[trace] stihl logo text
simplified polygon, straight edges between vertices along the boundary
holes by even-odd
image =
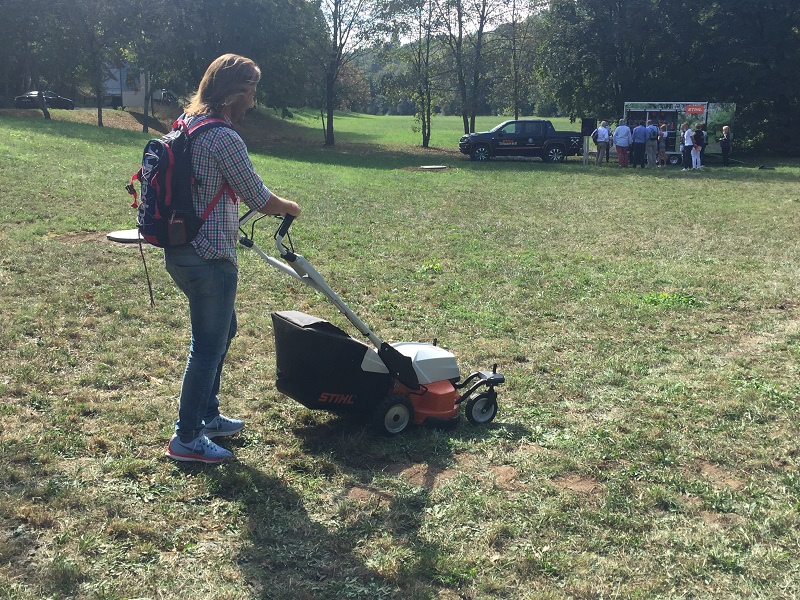
[[[319,398],[318,401],[322,403],[338,404],[342,404],[349,405],[355,404],[355,395],[351,394],[322,393]]]

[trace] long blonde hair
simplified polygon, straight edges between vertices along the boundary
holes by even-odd
[[[225,54],[214,60],[207,69],[197,89],[185,111],[186,115],[215,115],[220,116],[225,113],[225,107],[234,103],[241,96],[257,85],[261,77],[261,71],[255,62],[248,58],[234,54]]]

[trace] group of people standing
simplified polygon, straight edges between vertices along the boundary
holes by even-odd
[[[620,123],[612,133],[607,121],[602,121],[592,136],[597,147],[596,164],[601,164],[603,156],[609,161],[609,149],[612,143],[616,149],[619,167],[645,168],[645,166],[665,167],[667,163],[667,145],[669,137],[666,124],[657,124],[648,120],[638,122],[632,130],[625,122]],[[704,167],[705,151],[708,142],[708,136],[705,123],[697,123],[693,131],[686,121],[680,127],[680,147],[684,171]],[[729,166],[730,145],[730,127],[726,125],[723,129],[723,137],[719,139],[724,166]]]
[[[708,135],[705,124],[700,123],[696,124],[693,131],[686,121],[680,126],[681,138],[681,142],[682,162],[684,166],[683,170],[697,169],[703,167],[705,162],[705,150],[708,143]],[[731,143],[730,136],[730,127],[726,124],[723,128],[723,136],[719,140],[723,161],[723,166],[729,166],[729,160]]]

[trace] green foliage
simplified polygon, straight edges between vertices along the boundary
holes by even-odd
[[[223,51],[248,55],[259,63],[265,76],[258,93],[260,102],[272,107],[307,106],[326,109],[327,143],[334,143],[334,110],[345,109],[381,114],[417,114],[422,147],[433,146],[431,114],[465,114],[468,129],[479,115],[563,115],[617,119],[625,101],[648,100],[676,101],[697,100],[737,104],[733,135],[735,150],[797,156],[793,133],[800,125],[800,85],[794,74],[800,59],[800,7],[794,0],[764,0],[694,4],[685,0],[643,0],[635,5],[611,0],[553,0],[535,8],[521,1],[503,5],[497,0],[469,5],[461,0],[383,3],[363,0],[314,3],[278,0],[196,1],[189,10],[176,3],[131,2],[8,0],[4,6],[8,21],[0,46],[5,63],[6,96],[0,96],[0,106],[10,106],[14,96],[34,88],[51,89],[74,98],[80,107],[92,105],[108,76],[108,66],[124,61],[151,72],[153,89],[170,88],[185,98],[194,91],[207,65]]]
[[[645,100],[684,101],[692,99],[737,104],[734,144],[740,149],[795,155],[799,151],[791,133],[797,128],[800,109],[800,86],[793,74],[800,59],[800,7],[791,0],[720,3],[710,3],[700,9],[684,0],[649,0],[638,3],[634,11],[624,3],[593,0],[554,0],[538,19],[537,70],[540,84],[562,109],[571,114],[612,118],[620,115],[625,101]]]

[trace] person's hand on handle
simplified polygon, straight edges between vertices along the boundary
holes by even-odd
[[[259,211],[265,214],[269,214],[290,215],[294,217],[299,217],[301,210],[300,206],[296,202],[285,199],[273,194],[271,194],[269,199],[265,206]]]

